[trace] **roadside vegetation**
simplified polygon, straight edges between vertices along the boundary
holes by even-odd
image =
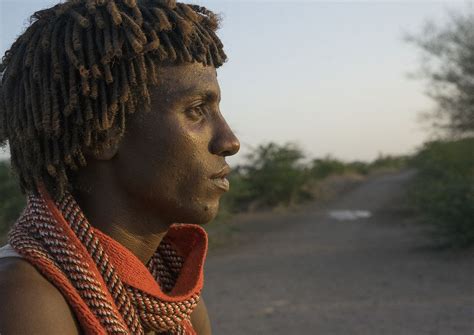
[[[462,248],[474,245],[474,137],[451,141],[436,141],[428,143],[414,156],[411,164],[419,171],[410,189],[410,198],[415,208],[419,213],[422,221],[432,227],[433,238],[439,246],[454,247]]]
[[[424,145],[413,159],[412,164],[418,171],[411,192],[411,199],[415,208],[420,214],[423,220],[433,228],[433,236],[440,245],[452,247],[465,247],[474,246],[474,69],[472,60],[474,59],[474,7],[466,5],[463,11],[452,12],[442,24],[427,22],[424,28],[417,34],[408,36],[407,40],[419,50],[421,56],[418,77],[426,83],[426,92],[435,104],[435,108],[424,115],[437,139]]]
[[[391,171],[397,171],[406,166],[410,157],[402,156],[387,156],[381,155],[372,162],[364,162],[360,161],[346,162],[330,156],[308,160],[302,149],[292,143],[288,143],[281,145],[270,142],[259,146],[246,156],[246,163],[236,166],[228,178],[231,184],[231,190],[222,198],[219,215],[216,219],[217,223],[224,221],[236,213],[289,207],[317,200],[326,200],[328,191],[326,185],[330,179],[345,179],[351,183],[362,179],[370,174]],[[324,186],[324,192],[320,191]]]
[[[11,174],[9,162],[4,161],[0,161],[0,243],[4,243],[6,240],[6,234],[9,228],[19,215],[25,204],[25,198],[21,193],[18,184]]]

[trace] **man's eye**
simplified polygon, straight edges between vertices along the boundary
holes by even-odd
[[[189,117],[195,120],[198,120],[205,116],[205,111],[202,105],[200,106],[194,107],[187,110],[187,113]]]

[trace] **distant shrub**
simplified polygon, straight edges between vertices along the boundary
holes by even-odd
[[[242,166],[236,166],[233,170],[229,176],[227,177],[230,183],[230,188],[229,192],[224,195],[221,199],[220,204],[220,208],[219,212],[220,216],[224,216],[230,213],[240,212],[246,210],[249,204],[256,197],[249,183],[251,181],[244,175]]]
[[[288,143],[284,145],[280,145],[273,143],[269,143],[258,146],[254,151],[247,155],[247,164],[240,166],[238,175],[233,176],[234,186],[241,193],[230,197],[229,201],[233,201],[236,208],[241,207],[245,207],[253,202],[257,201],[259,206],[264,207],[270,207],[280,205],[278,204],[288,205],[308,196],[303,190],[303,186],[309,177],[308,172],[304,165],[300,162],[304,157],[304,153],[294,144]]]
[[[7,232],[10,227],[18,217],[25,204],[25,198],[21,193],[17,182],[11,173],[10,165],[4,161],[0,161],[0,241],[1,243],[5,242]]]
[[[303,151],[292,143],[281,145],[271,142],[259,146],[246,156],[247,160],[245,164],[235,167],[229,178],[231,185],[230,191],[221,198],[219,219],[231,213],[246,211],[251,208],[273,207],[280,205],[288,206],[289,204],[298,203],[313,199],[317,196],[319,183],[331,176],[348,174],[355,175],[367,175],[373,171],[381,169],[390,170],[402,168],[405,163],[406,157],[390,156],[380,156],[374,161],[370,163],[358,161],[347,163],[329,156],[319,159],[315,159],[305,164],[301,163],[305,158]]]
[[[466,247],[474,244],[474,138],[467,138],[461,140],[446,142],[439,141],[427,143],[412,160],[411,164],[417,168],[419,172],[411,191],[411,195],[415,206],[421,212],[424,221],[434,226],[434,236],[439,243],[447,246]]]
[[[314,159],[311,164],[310,169],[310,174],[312,178],[319,179],[323,179],[331,175],[338,175],[342,174],[347,171],[347,165],[341,161],[335,159],[330,156],[326,156],[325,158],[321,159]]]
[[[407,164],[409,157],[407,156],[400,156],[386,155],[380,154],[374,161],[370,163],[370,165],[369,169],[373,171],[380,170],[399,170],[405,167]]]
[[[363,175],[368,175],[370,172],[370,164],[365,162],[357,161],[352,161],[354,162],[347,163],[346,166],[348,171],[358,174]]]

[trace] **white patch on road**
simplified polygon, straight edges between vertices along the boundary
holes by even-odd
[[[257,310],[257,315],[270,315],[275,313],[278,309],[283,308],[283,307],[288,305],[290,302],[287,300],[281,299],[283,300],[277,300],[269,302],[268,306],[264,308]]]
[[[340,221],[352,221],[354,220],[370,218],[373,214],[369,211],[365,210],[332,210],[328,212],[328,216],[333,219]]]

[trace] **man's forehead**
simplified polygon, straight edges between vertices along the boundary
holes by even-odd
[[[164,93],[169,94],[192,95],[192,94],[211,95],[220,95],[220,91],[217,79],[217,73],[215,68],[211,66],[203,66],[200,62],[182,65],[161,67],[158,71],[158,76],[159,80],[158,89],[162,89]]]

